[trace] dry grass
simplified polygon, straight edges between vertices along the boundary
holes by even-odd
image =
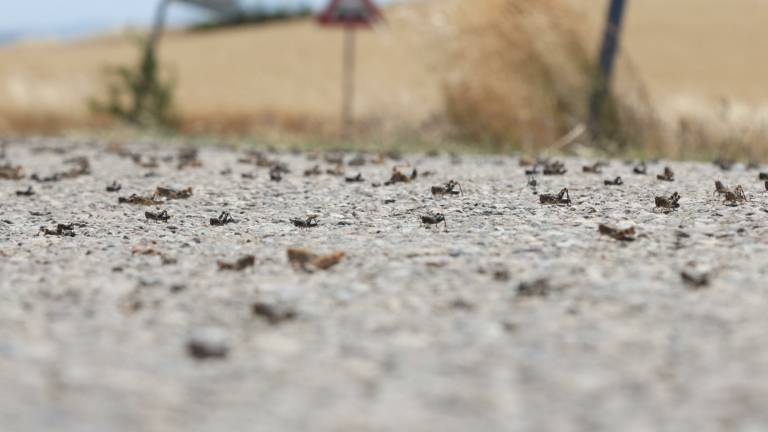
[[[572,105],[575,100],[583,100],[584,79],[588,73],[588,57],[580,42],[580,30],[573,27],[579,22],[554,0],[525,0],[514,2],[502,0],[480,0],[471,2],[456,2],[450,17],[454,27],[452,56],[448,60],[455,66],[445,85],[447,114],[462,132],[474,138],[507,141],[529,148],[553,141],[579,120],[578,107]],[[571,119],[564,118],[569,113],[575,116]],[[557,68],[564,72],[555,74]]]
[[[504,148],[520,148],[534,154],[553,145],[560,138],[585,121],[587,101],[593,80],[593,54],[586,47],[587,22],[562,0],[477,0],[472,2],[457,2],[450,17],[455,29],[453,53],[449,61],[456,66],[445,87],[447,113],[461,133],[477,140],[487,139],[498,143]],[[614,143],[624,148],[644,141],[648,130],[653,130],[653,117],[646,100],[638,97],[641,93],[621,92],[614,97],[607,109],[605,130]],[[635,79],[635,88],[641,88]]]

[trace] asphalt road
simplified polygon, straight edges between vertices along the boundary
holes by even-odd
[[[177,148],[137,143],[122,146],[42,140],[11,143],[0,165],[11,163],[3,172],[24,177],[0,182],[0,431],[120,432],[151,431],[468,431],[756,431],[768,429],[768,228],[768,194],[756,171],[738,165],[728,172],[708,163],[649,163],[647,175],[632,174],[632,165],[613,160],[598,174],[582,173],[583,160],[564,159],[566,175],[537,176],[537,187],[531,187],[516,157],[405,155],[400,162],[365,154],[365,166],[348,166],[355,155],[344,155],[344,177],[325,172],[338,169],[331,155],[265,153],[259,158],[241,151],[207,147],[180,160]],[[156,198],[156,205],[118,203],[133,194],[150,199],[158,187],[193,190],[187,199]],[[748,200],[728,207],[712,185],[719,179],[731,188],[742,184]],[[634,241],[620,241],[598,232],[599,224],[635,229]],[[571,205],[541,205],[538,193],[554,194],[566,187]],[[464,194],[433,197],[430,188],[456,179]],[[407,178],[415,167],[420,175],[411,181],[384,186],[398,163]],[[679,192],[679,208],[663,211],[655,207],[655,197],[668,197]],[[287,169],[280,182],[270,180],[268,164],[279,162]],[[655,178],[667,164],[676,173],[674,182]],[[425,225],[421,216],[444,215],[445,224]],[[211,226],[226,211],[235,222]],[[603,181],[619,176],[624,185],[607,187]],[[306,220],[311,213],[310,227],[297,227],[290,219]],[[114,180],[122,187],[117,193],[105,190]],[[169,220],[147,220],[147,211]],[[344,181],[360,172],[363,182]],[[317,164],[321,174],[304,176]],[[34,196],[16,195],[31,186]]]

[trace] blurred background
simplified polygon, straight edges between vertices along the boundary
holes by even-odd
[[[520,151],[535,154],[551,149],[578,151],[588,143],[582,132],[609,0],[447,0],[377,1],[385,19],[370,29],[357,30],[354,129],[342,137],[340,115],[344,29],[318,26],[314,16],[328,0],[243,0],[236,3],[237,11],[225,11],[174,1],[168,10],[167,27],[153,59],[147,59],[145,48],[159,0],[104,1],[98,0],[29,0],[7,4],[0,18],[0,136],[67,134],[116,137],[161,136],[223,140],[251,140],[308,145],[453,148],[483,151]],[[768,155],[768,60],[764,43],[768,38],[768,2],[761,0],[629,0],[611,97],[601,119],[605,132],[597,148],[608,153],[687,158],[723,158],[765,160]],[[134,94],[142,82],[148,95],[140,113],[132,111]]]

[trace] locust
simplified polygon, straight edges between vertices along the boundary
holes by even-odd
[[[122,186],[114,180],[112,184],[107,186],[106,189],[107,192],[119,192],[122,188]]]
[[[313,176],[317,176],[322,174],[322,172],[319,165],[314,165],[311,169],[306,169],[303,173],[305,177]]]
[[[141,154],[135,153],[129,153],[128,155],[134,164],[142,168],[154,169],[159,167],[156,156],[149,156],[146,160]]]
[[[345,169],[343,163],[340,163],[335,166],[335,168],[330,168],[326,170],[326,174],[338,177],[343,176],[345,173]]]
[[[582,172],[587,173],[601,174],[602,172],[602,168],[604,164],[603,162],[597,161],[599,162],[595,162],[593,165],[583,166],[582,168]]]
[[[22,166],[13,166],[8,163],[0,167],[0,179],[7,180],[20,180],[24,178]]]
[[[61,176],[59,173],[55,173],[51,175],[43,177],[39,176],[37,173],[33,173],[30,177],[30,179],[36,182],[43,183],[57,182],[61,180]]]
[[[647,167],[646,163],[643,161],[633,167],[633,173],[635,174],[642,175],[646,175],[647,173]]]
[[[319,215],[315,214],[308,214],[305,219],[297,218],[290,218],[290,222],[294,224],[294,226],[301,228],[310,228],[317,227],[319,223]]]
[[[364,154],[357,154],[356,156],[351,159],[348,163],[349,166],[352,166],[357,167],[365,165],[367,162],[366,158]]]
[[[569,196],[569,192],[567,188],[563,188],[558,194],[542,194],[539,196],[541,204],[554,205],[571,205],[571,200]]]
[[[67,171],[60,173],[60,177],[68,179],[90,174],[90,163],[87,157],[76,157],[65,161],[65,164],[72,164],[76,166]]]
[[[247,268],[255,265],[255,256],[251,255],[247,255],[233,262],[229,262],[221,260],[217,261],[217,263],[219,270],[234,271],[241,271]]]
[[[187,199],[191,197],[193,193],[191,186],[187,188],[179,190],[163,187],[157,187],[154,196],[162,197],[168,199]]]
[[[85,157],[77,157],[65,161],[65,164],[73,164],[76,166],[63,172],[57,172],[45,177],[42,177],[35,173],[30,177],[33,181],[40,182],[56,182],[65,179],[71,179],[90,174],[90,165],[89,160]]]
[[[736,163],[732,160],[718,157],[713,162],[714,165],[718,167],[723,171],[730,171]]]
[[[147,206],[164,204],[162,203],[164,202],[156,200],[154,196],[150,197],[143,197],[136,194],[132,194],[129,198],[121,197],[118,198],[118,203],[122,204],[143,205]]]
[[[518,164],[520,167],[533,166],[535,165],[535,161],[527,157],[520,157],[518,160]]]
[[[343,164],[344,162],[344,153],[340,152],[329,152],[324,154],[324,159],[326,163],[336,165]]]
[[[449,180],[445,185],[441,186],[434,186],[430,189],[433,196],[456,195],[464,194],[463,193],[460,183],[454,180]],[[458,190],[455,189],[458,188]]]
[[[603,235],[605,235],[619,241],[635,241],[636,232],[635,227],[631,227],[623,229],[621,229],[603,224],[600,224],[598,228],[598,232]]]
[[[674,181],[674,173],[671,168],[667,166],[664,170],[662,174],[657,175],[657,180],[667,181],[671,182]]]
[[[292,308],[264,302],[256,302],[251,305],[251,311],[252,315],[262,318],[270,325],[277,325],[285,321],[289,321],[295,319],[297,316],[297,312]]]
[[[162,210],[164,211],[158,213],[156,212],[151,212],[149,211],[145,212],[145,217],[147,220],[151,220],[161,222],[168,222],[171,218],[167,211],[168,210]]]
[[[526,169],[525,171],[525,175],[528,176],[534,176],[539,174],[540,172],[539,168],[539,164],[534,164],[530,169]]]
[[[346,177],[345,180],[348,183],[355,183],[362,182],[364,181],[363,177],[361,173],[358,173],[356,176]]]
[[[294,268],[301,269],[308,272],[312,272],[314,270],[326,270],[338,264],[346,255],[344,252],[338,251],[323,255],[312,252],[306,249],[298,248],[289,248],[287,251],[288,260]]]
[[[730,191],[722,182],[718,180],[719,181],[715,181],[715,194],[725,194]]]
[[[729,190],[725,192],[725,199],[724,204],[728,206],[737,206],[742,203],[748,201],[747,197],[741,185],[737,185],[735,189],[732,191]]]
[[[45,227],[40,227],[40,232],[47,236],[49,235],[60,236],[75,237],[74,224],[58,224],[55,230],[51,230]]]
[[[271,168],[269,172],[269,176],[271,181],[280,182],[282,179],[282,171],[276,167],[278,166],[276,165]]]
[[[549,162],[545,163],[543,170],[543,175],[561,175],[566,174],[567,170],[562,162],[558,161]]]
[[[247,152],[246,151],[246,155],[237,159],[238,163],[247,164],[252,164],[261,167],[270,167],[276,164],[259,151],[252,150]]]
[[[612,180],[608,179],[609,180],[604,180],[604,185],[609,186],[618,186],[623,185],[623,181],[621,177],[616,177],[616,178]]]
[[[668,210],[667,211],[676,209],[680,207],[679,202],[680,196],[676,191],[669,196],[670,197],[656,196],[655,200],[656,209]]]
[[[21,191],[17,191],[14,193],[18,196],[27,196],[27,197],[35,195],[35,193],[32,187],[30,186],[25,190]]]
[[[407,175],[403,173],[396,167],[394,167],[390,179],[383,184],[387,186],[397,183],[408,183],[414,180],[418,177],[418,171],[414,168],[411,174]]]
[[[433,212],[426,215],[422,215],[420,218],[423,225],[429,226],[432,225],[436,225],[442,223],[444,224],[446,231],[447,229],[447,222],[444,215],[445,214]]]
[[[231,216],[229,212],[224,211],[216,218],[211,218],[210,221],[210,225],[213,226],[223,226],[230,223],[235,223],[235,221]]]
[[[198,157],[198,149],[192,148],[186,148],[179,151],[177,156],[178,162],[177,169],[181,170],[187,168],[196,168],[202,166],[202,162]]]
[[[690,270],[683,270],[680,274],[682,281],[692,289],[699,289],[707,287],[710,283],[710,274],[706,272],[697,272]]]

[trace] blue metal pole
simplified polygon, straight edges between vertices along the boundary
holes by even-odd
[[[593,141],[597,141],[600,137],[600,120],[604,104],[610,90],[610,84],[616,56],[618,52],[620,36],[625,7],[628,0],[611,0],[609,7],[606,25],[604,30],[599,62],[599,69],[596,73],[589,105],[589,112],[588,125]]]

